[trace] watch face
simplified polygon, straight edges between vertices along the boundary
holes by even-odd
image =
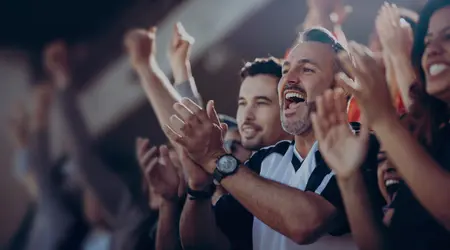
[[[217,163],[217,167],[219,171],[225,174],[231,173],[238,167],[238,163],[236,159],[233,157],[229,155],[225,155],[220,158],[219,159]]]

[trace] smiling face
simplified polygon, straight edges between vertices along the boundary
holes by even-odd
[[[436,11],[431,17],[428,28],[428,34],[425,39],[425,50],[422,59],[422,67],[425,73],[426,83],[426,89],[427,93],[447,103],[450,103],[450,6]]]
[[[279,107],[277,101],[276,87],[278,82],[277,78],[273,76],[265,74],[258,74],[258,75],[246,77],[242,83],[239,94],[238,108],[236,118],[243,145],[246,149],[253,150],[258,150],[262,147],[268,146],[274,144],[283,139],[288,138],[287,134],[283,130],[279,118]]]
[[[282,71],[283,75],[278,86],[278,93],[282,125],[285,131],[293,135],[301,135],[312,130],[310,116],[311,112],[314,111],[314,102],[317,96],[322,95],[326,89],[330,89],[334,85],[335,62],[335,54],[330,45],[318,42],[301,42],[292,49],[283,65]]]
[[[380,150],[378,157],[378,165],[377,174],[378,184],[380,191],[385,199],[387,203],[390,203],[398,190],[401,179],[393,165],[387,158],[385,151]]]

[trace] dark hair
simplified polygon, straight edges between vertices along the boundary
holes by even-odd
[[[280,60],[274,57],[270,57],[268,58],[257,58],[252,62],[247,62],[241,70],[240,73],[241,80],[243,80],[248,77],[250,77],[262,74],[269,75],[279,79],[282,77],[282,68]]]
[[[407,16],[402,16],[399,18],[403,19],[410,25],[414,35],[415,32],[416,27],[417,29],[417,22],[415,21],[411,18]]]
[[[426,85],[424,69],[422,67],[421,63],[425,48],[424,40],[428,31],[428,26],[432,15],[437,11],[445,7],[450,6],[450,1],[434,0],[430,0],[425,6],[420,13],[418,22],[415,30],[413,46],[411,54],[412,64],[416,73],[416,82],[411,86],[410,93],[412,104],[410,108],[410,117],[409,128],[415,137],[432,153],[439,149],[441,142],[438,134],[441,126],[448,121],[449,115],[447,105],[442,101],[430,95],[426,91]]]
[[[337,40],[332,34],[331,32],[324,28],[320,27],[315,27],[306,30],[300,33],[298,38],[297,40],[297,44],[303,42],[318,42],[326,44],[329,44],[336,53],[338,53],[342,51],[346,51],[342,44],[340,44]]]

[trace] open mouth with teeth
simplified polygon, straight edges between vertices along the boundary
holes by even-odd
[[[385,182],[386,189],[389,196],[392,197],[398,191],[401,181],[397,179],[386,179]]]
[[[306,94],[302,92],[298,91],[286,91],[284,95],[285,97],[285,102],[284,109],[294,109],[298,107],[300,103],[301,103],[305,102],[306,98]]]
[[[429,67],[429,73],[431,76],[435,76],[438,75],[449,68],[448,67],[446,64],[438,63],[439,64],[434,64]]]

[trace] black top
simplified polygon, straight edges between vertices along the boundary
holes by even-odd
[[[222,231],[229,239],[234,249],[252,249],[252,237],[253,215],[248,211],[235,199],[230,195],[224,195],[219,200],[214,208],[215,212],[216,221],[219,227]],[[374,205],[379,211],[384,201],[379,191],[376,177],[377,155],[379,146],[374,136],[371,136],[369,152],[366,162],[363,167],[366,180],[372,197],[374,197]],[[345,213],[340,191],[337,185],[335,177],[333,177],[321,195],[336,207],[340,213],[341,223],[332,229],[329,233],[335,236],[342,235],[350,232]],[[262,161],[269,155],[273,153],[278,153],[283,155],[293,143],[289,142],[280,142],[274,146],[261,149],[253,155],[245,165],[254,171],[259,174]],[[328,167],[318,151],[315,154],[317,166],[309,178],[306,190],[314,191],[320,183],[322,178],[331,171]],[[302,162],[294,155],[291,163],[296,171],[301,167]]]
[[[446,231],[444,227],[435,220],[431,215],[419,202],[405,183],[399,189],[395,199],[391,207],[395,209],[388,232],[393,245],[393,249],[407,249],[411,250],[418,249],[431,249],[435,250],[444,249],[450,249],[450,232]],[[444,145],[435,154],[435,159],[445,170],[450,171],[450,129],[448,126],[441,131],[444,138]],[[443,190],[444,195],[448,195],[447,191]],[[440,195],[438,194],[429,194],[432,195]]]

